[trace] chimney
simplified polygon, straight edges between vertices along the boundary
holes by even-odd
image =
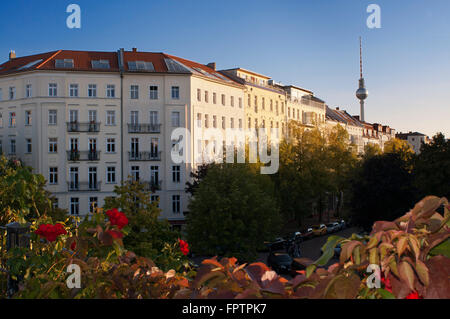
[[[16,54],[14,50],[11,50],[9,54],[9,60],[12,60],[16,58]]]
[[[137,52],[137,48],[132,48],[132,52]]]
[[[214,62],[210,62],[212,63],[208,63],[206,66],[214,70],[216,70],[216,63]]]
[[[336,107],[336,110],[339,110],[339,107]]]
[[[354,115],[353,117],[357,120],[359,121],[360,118],[359,115]]]

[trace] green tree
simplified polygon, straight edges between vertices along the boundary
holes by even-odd
[[[273,184],[268,176],[259,174],[259,165],[237,164],[215,164],[209,168],[207,174],[200,183],[194,196],[189,203],[189,213],[187,217],[187,227],[188,241],[196,253],[210,255],[238,256],[247,260],[255,258],[257,249],[265,240],[273,238],[278,232],[280,224],[279,210],[274,193]]]
[[[45,215],[50,217],[55,221],[61,221],[67,218],[65,210],[54,208],[52,204],[53,196],[45,189],[46,181],[42,175],[33,173],[31,167],[24,166],[21,161],[15,160],[9,160],[5,157],[1,155],[0,160],[0,225],[4,225],[10,222],[15,221],[23,222],[32,220]]]
[[[377,155],[381,155],[383,152],[381,148],[378,144],[370,143],[369,143],[364,146],[364,152],[363,159],[367,159]]]
[[[450,199],[450,141],[445,139],[445,137],[442,133],[438,133],[433,138],[430,144],[424,144],[419,155],[416,156],[414,163],[414,172],[413,170],[415,184],[419,190],[422,197],[427,195],[444,196]]]
[[[150,197],[151,193],[145,189],[145,185],[136,181],[127,180],[120,186],[116,186],[114,190],[116,196],[109,197],[105,198],[104,210],[116,208],[125,213],[129,221],[129,226],[131,230],[124,240],[124,244],[125,248],[134,252],[139,255],[151,258],[163,264],[161,252],[167,243],[175,242],[179,234],[172,230],[167,220],[159,219],[161,210],[157,206],[157,202],[151,201]]]
[[[384,148],[384,153],[394,153],[399,154],[402,160],[407,161],[413,160],[412,159],[414,155],[414,151],[409,143],[405,140],[394,138],[385,143]]]
[[[412,184],[413,181],[412,176],[408,168],[408,163],[403,160],[400,154],[392,153],[374,156],[364,161],[353,177],[351,181],[350,205],[352,222],[368,230],[375,220],[391,220],[400,216],[414,205],[416,198],[416,191]]]

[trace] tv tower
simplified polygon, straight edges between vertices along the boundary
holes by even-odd
[[[364,101],[368,96],[368,91],[365,87],[365,84],[363,76],[362,65],[362,47],[361,36],[360,39],[360,72],[359,87],[356,92],[356,96],[360,101],[360,119],[361,121],[365,121],[364,114]]]

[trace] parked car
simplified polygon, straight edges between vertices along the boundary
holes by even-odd
[[[293,259],[286,253],[278,252],[271,252],[268,257],[267,263],[269,267],[271,267],[275,272],[279,274],[284,273],[290,273],[291,271]]]
[[[294,241],[298,242],[298,243],[302,241],[302,233],[298,231],[295,231],[297,232],[293,232],[288,234],[283,238],[287,241]]]
[[[339,223],[335,222],[331,223],[326,224],[327,229],[327,233],[332,233],[337,231],[340,230],[340,226]]]
[[[312,228],[307,228],[307,230],[301,234],[303,240],[311,239],[313,237],[313,233]]]
[[[284,238],[278,237],[272,242],[267,243],[267,244],[269,251],[271,251],[284,250],[286,246],[286,241]]]
[[[315,237],[316,236],[325,235],[327,232],[327,226],[325,224],[322,224],[318,225],[313,225],[312,227],[312,231]]]

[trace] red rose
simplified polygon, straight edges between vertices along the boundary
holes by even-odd
[[[50,224],[43,224],[39,225],[39,228],[34,232],[37,234],[42,237],[46,238],[49,242],[51,242],[55,241],[58,236],[63,234],[67,234],[67,231],[65,230],[63,225],[59,223],[58,223],[54,225]]]
[[[179,244],[181,252],[185,255],[187,255],[189,252],[189,247],[187,242],[183,240],[179,239]]]
[[[381,280],[383,283],[385,287],[383,288],[386,290],[390,292],[391,294],[392,292],[392,287],[390,281],[388,277],[384,277],[384,275],[382,272],[381,276]]]
[[[123,212],[119,212],[115,207],[114,209],[108,210],[106,213],[106,214],[109,218],[111,225],[116,225],[120,230],[128,224],[128,220],[124,213]]]
[[[123,237],[123,233],[119,231],[113,230],[107,230],[106,233],[107,233],[113,237],[114,239],[121,238]]]

